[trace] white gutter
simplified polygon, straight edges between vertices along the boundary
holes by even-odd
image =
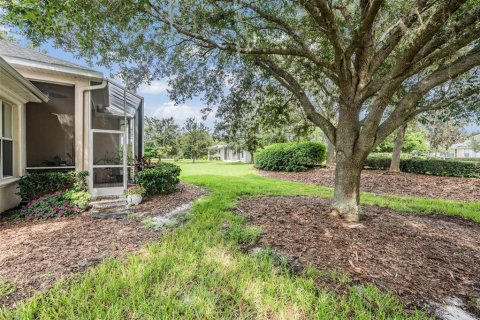
[[[58,64],[53,63],[49,63],[21,58],[9,56],[2,57],[9,63],[15,65],[34,68],[46,70],[83,77],[91,79],[103,79],[103,74],[99,72],[81,67],[82,66],[76,67],[66,66]]]

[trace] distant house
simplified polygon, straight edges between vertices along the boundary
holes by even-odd
[[[480,150],[477,150],[477,153],[473,148],[472,143],[472,139],[476,139],[476,141],[480,141],[480,134],[477,134],[470,137],[466,140],[464,142],[452,145],[448,150],[446,154],[447,159],[448,158],[480,158]]]
[[[115,195],[122,194],[132,176],[132,165],[131,160],[134,156],[143,154],[143,98],[104,78],[101,72],[52,57],[0,40],[0,212],[17,205],[20,200],[16,194],[18,177],[27,172],[76,170],[89,172],[89,190],[92,195]]]
[[[244,150],[237,150],[232,148],[227,145],[222,144],[218,144],[210,147],[208,151],[208,160],[219,160],[227,162],[235,162],[252,163],[252,156],[248,151]]]

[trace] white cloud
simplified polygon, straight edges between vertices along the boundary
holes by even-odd
[[[193,106],[185,104],[175,105],[174,101],[170,101],[162,104],[161,106],[154,109],[152,115],[158,118],[166,118],[173,117],[175,121],[178,125],[183,125],[186,119],[190,117],[194,117],[198,121],[202,121],[202,114],[201,110],[204,106]],[[216,111],[216,108],[214,108],[213,112],[209,115],[205,123],[209,127],[213,127],[214,115]]]
[[[201,107],[194,107],[184,104],[177,105],[172,101],[168,102],[164,103],[159,107],[154,110],[153,115],[159,118],[164,118],[173,117],[177,122],[181,122],[185,120],[190,117],[194,117],[200,121],[201,115]]]
[[[139,88],[139,93],[144,94],[157,94],[166,93],[169,88],[167,81],[154,81],[149,85],[144,85]]]

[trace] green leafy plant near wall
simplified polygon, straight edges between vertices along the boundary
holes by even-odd
[[[88,171],[83,171],[75,172],[71,172],[54,172],[32,173],[27,173],[20,178],[19,183],[19,196],[25,199],[32,200],[47,194],[52,194],[58,191],[63,191],[70,190],[78,192],[88,192],[87,181]]]
[[[403,172],[434,175],[439,176],[446,176],[465,177],[480,178],[480,162],[470,162],[438,159],[414,158],[401,159],[400,166],[400,170]],[[383,170],[389,170],[391,158],[387,157],[368,157],[365,162],[365,167],[372,169]]]
[[[179,178],[181,169],[177,166],[173,164],[169,163],[162,163],[152,168],[144,169],[136,174],[136,182],[145,189],[147,195],[166,194],[172,193],[177,190],[177,187],[180,180]]]
[[[271,145],[255,153],[255,167],[261,169],[272,171],[304,171],[309,169],[324,162],[326,158],[326,148],[324,144],[313,142],[303,142],[299,143],[280,143]]]

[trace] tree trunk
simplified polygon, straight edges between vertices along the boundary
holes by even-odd
[[[327,147],[327,154],[326,165],[328,166],[332,166],[334,165],[335,155],[335,147],[333,143],[332,144],[328,138],[326,139]]]
[[[400,164],[401,152],[403,147],[406,128],[408,124],[405,124],[398,128],[392,154],[392,158],[389,171],[392,172],[396,173],[400,172]]]
[[[360,177],[363,163],[353,161],[352,157],[346,157],[343,155],[337,153],[337,159],[335,177],[335,185],[334,194],[332,215],[341,217],[349,222],[359,222],[361,211],[359,206],[360,202]]]
[[[360,125],[356,108],[350,107],[345,107],[340,111],[336,135],[335,147],[336,155],[335,184],[333,201],[331,214],[342,218],[348,222],[355,222],[359,221],[361,212],[359,204],[360,202],[360,177],[364,161],[368,153],[369,145],[359,145],[360,129]]]

